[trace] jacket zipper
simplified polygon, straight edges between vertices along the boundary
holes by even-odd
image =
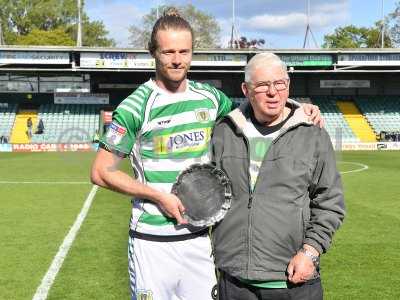
[[[259,178],[257,176],[253,191],[251,188],[251,178],[250,174],[249,169],[247,169],[248,175],[249,198],[248,203],[248,220],[249,224],[248,229],[248,256],[247,273],[249,276],[249,272],[251,263],[251,259],[252,255],[251,255],[252,233],[252,214],[253,196],[253,192],[255,191],[257,184]],[[275,138],[272,143],[270,147],[283,135],[283,134],[288,131],[284,131]],[[246,136],[243,134],[244,139],[247,146],[248,152],[249,150],[249,142]],[[250,157],[249,153],[247,157],[248,159],[248,167],[250,167]],[[265,156],[260,167],[260,171],[262,167],[266,158]],[[267,157],[268,153],[267,151],[266,155]]]
[[[246,171],[247,171],[248,177],[249,197],[248,203],[247,208],[248,206],[248,240],[247,242],[248,250],[247,273],[248,274],[250,269],[251,261],[251,248],[252,240],[251,235],[252,237],[252,213],[253,195],[253,191],[251,188],[251,178],[249,169],[250,165],[250,158],[249,154],[247,155],[248,161],[248,167]],[[244,135],[243,135],[245,142],[247,146],[247,150],[249,153],[249,142],[246,136]]]
[[[248,209],[251,209],[252,205],[252,203],[253,197],[251,193],[249,198],[248,205]]]

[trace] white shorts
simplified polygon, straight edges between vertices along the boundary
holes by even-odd
[[[212,300],[216,292],[216,280],[214,264],[211,255],[212,249],[210,239],[206,234],[205,235],[182,241],[166,242],[151,241],[129,237],[128,255],[130,284],[131,290],[131,300]]]

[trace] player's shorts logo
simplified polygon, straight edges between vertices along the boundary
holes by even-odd
[[[214,285],[211,292],[211,296],[213,300],[219,299],[218,298],[218,286],[216,285]]]
[[[136,299],[139,300],[154,300],[153,297],[152,292],[149,290],[140,290],[136,292]]]

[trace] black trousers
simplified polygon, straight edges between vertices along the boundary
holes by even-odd
[[[220,275],[218,287],[219,300],[323,300],[323,291],[320,278],[314,279],[302,284],[296,285],[292,284],[288,284],[288,288],[280,289],[267,289],[254,287],[243,283],[237,279],[221,271]]]

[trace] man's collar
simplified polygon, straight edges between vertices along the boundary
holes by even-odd
[[[227,115],[233,122],[236,126],[236,129],[242,132],[246,124],[247,120],[250,116],[251,106],[247,98],[240,106],[232,111]],[[282,128],[285,129],[294,126],[298,124],[303,123],[311,125],[313,124],[310,119],[305,113],[303,108],[302,108],[300,103],[292,99],[288,98],[286,103],[288,104],[295,110],[293,116],[289,118]]]

